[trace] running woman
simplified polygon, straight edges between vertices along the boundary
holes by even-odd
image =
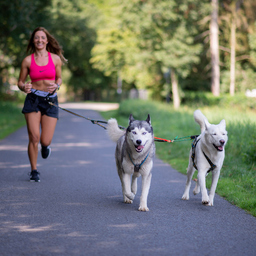
[[[35,182],[40,182],[40,174],[37,169],[38,147],[39,141],[41,145],[41,152],[42,158],[46,159],[50,156],[51,150],[50,146],[54,133],[58,118],[58,108],[53,106],[48,103],[49,101],[58,106],[58,99],[56,91],[58,90],[62,82],[61,73],[62,64],[67,62],[63,55],[63,51],[58,42],[44,27],[38,27],[33,32],[30,38],[27,48],[27,54],[30,54],[22,61],[18,84],[20,90],[27,94],[22,111],[25,117],[27,128],[29,141],[28,144],[28,154],[31,167],[30,177],[30,181]],[[26,82],[28,75],[31,81]],[[40,125],[41,127],[41,135],[40,132]]]

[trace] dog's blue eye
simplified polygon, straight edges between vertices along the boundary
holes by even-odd
[[[146,135],[147,132],[143,132],[142,135]]]
[[[135,135],[137,134],[135,131],[131,132]]]

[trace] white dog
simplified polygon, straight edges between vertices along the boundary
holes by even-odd
[[[195,140],[190,151],[189,165],[187,171],[187,180],[185,189],[184,193],[182,197],[183,200],[189,200],[189,192],[191,184],[191,180],[194,173],[197,168],[198,172],[198,176],[197,183],[193,191],[194,195],[198,194],[201,188],[202,198],[202,203],[211,206],[213,206],[214,197],[220,173],[223,163],[225,155],[225,151],[224,148],[227,142],[228,138],[226,128],[225,120],[223,120],[217,125],[210,124],[206,118],[199,109],[194,112],[194,118],[196,122],[200,125],[201,130],[201,134]],[[208,197],[206,186],[206,181],[205,181],[207,174],[212,170],[212,182],[210,192]]]
[[[147,200],[152,176],[151,172],[153,165],[153,159],[155,152],[155,148],[153,130],[149,114],[146,121],[135,120],[131,114],[129,120],[129,125],[125,131],[120,129],[119,128],[116,119],[112,119],[108,120],[107,132],[110,138],[117,143],[115,154],[115,159],[119,177],[122,185],[123,198],[125,203],[132,203],[137,191],[137,178],[142,175],[142,192],[140,200],[140,205],[138,210],[143,211],[149,211],[147,204]],[[132,175],[132,181],[130,180]]]

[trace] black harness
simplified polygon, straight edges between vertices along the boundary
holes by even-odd
[[[198,142],[201,139],[197,139],[197,138],[196,136],[192,144],[192,152],[191,156],[194,168],[197,170],[198,170],[198,169],[195,163],[195,152],[196,146]],[[216,168],[216,165],[212,163],[212,162],[207,155],[203,152],[204,155],[210,166],[210,167],[207,172],[207,174],[212,171]]]

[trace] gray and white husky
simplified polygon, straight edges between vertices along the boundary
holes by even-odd
[[[196,185],[193,191],[194,195],[198,194],[201,188],[202,198],[202,203],[206,205],[213,206],[214,197],[220,173],[223,163],[225,155],[225,151],[224,149],[228,139],[226,128],[226,124],[224,119],[217,125],[210,124],[207,119],[199,109],[194,112],[194,117],[195,121],[199,124],[201,129],[201,133],[195,140],[190,151],[189,163],[187,171],[187,180],[185,189],[184,193],[182,197],[183,200],[189,200],[189,192],[191,184],[191,180],[194,173],[197,168],[198,172],[198,177]],[[212,182],[210,190],[209,197],[207,192],[205,179],[207,175],[212,170]]]
[[[121,181],[124,202],[130,204],[132,203],[137,191],[137,178],[142,175],[142,192],[140,200],[140,205],[138,209],[140,211],[149,211],[147,204],[147,200],[151,182],[153,163],[153,159],[155,152],[155,147],[153,131],[151,124],[150,114],[145,121],[134,120],[133,116],[130,114],[129,121],[129,125],[126,130],[121,130],[118,125],[117,120],[112,118],[108,120],[107,133],[112,140],[117,143],[115,153],[115,157],[118,174]]]

